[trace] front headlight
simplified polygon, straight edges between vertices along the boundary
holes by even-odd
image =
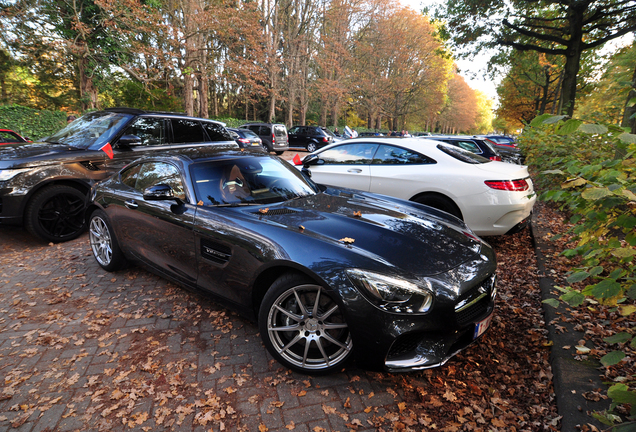
[[[29,171],[31,169],[29,168],[24,168],[22,169],[10,169],[0,170],[0,181],[6,181],[11,179],[17,175],[23,172]]]
[[[426,288],[401,278],[396,277],[359,269],[347,269],[346,274],[354,285],[363,292],[381,309],[398,313],[425,313],[429,311],[433,302],[433,297],[430,284],[426,280],[419,283],[427,283]]]

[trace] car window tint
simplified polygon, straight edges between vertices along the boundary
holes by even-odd
[[[245,158],[196,163],[190,167],[197,204],[206,206],[242,204],[265,204],[285,201],[304,196],[313,195],[317,192],[312,185],[305,180],[301,173],[286,162],[266,157]]]
[[[287,135],[287,132],[285,127],[281,125],[274,125],[274,132],[276,136],[283,136]]]
[[[150,187],[161,184],[169,185],[173,190],[175,196],[185,201],[185,194],[180,174],[177,168],[170,164],[163,162],[148,162],[143,164],[137,178],[135,189],[143,193],[144,190]]]
[[[165,144],[165,133],[164,120],[159,118],[146,117],[142,117],[135,120],[133,124],[126,129],[123,135],[135,135],[141,139],[141,145],[145,146],[160,145]]]
[[[460,161],[471,164],[478,164],[487,163],[491,162],[491,160],[481,156],[455,146],[445,145],[440,144],[436,146],[438,149],[452,157]]]
[[[331,164],[371,164],[374,155],[378,147],[378,144],[364,143],[357,143],[355,144],[347,144],[338,146],[324,151],[319,154],[320,158],[326,163]]]
[[[291,134],[295,134],[300,133],[301,129],[300,127],[293,127],[287,131],[289,132],[287,133]]]
[[[9,143],[20,142],[19,138],[6,131],[0,131],[0,141],[2,142]]]
[[[228,132],[226,128],[219,124],[210,122],[202,122],[203,126],[207,133],[209,141],[228,141],[232,139]]]
[[[172,119],[173,139],[175,143],[192,143],[205,141],[203,130],[199,121],[187,119]]]
[[[436,163],[434,160],[429,158],[414,151],[390,145],[381,145],[374,157],[373,164],[432,164]]]
[[[459,146],[459,147],[477,154],[481,154],[482,152],[481,150],[475,142],[471,141],[466,141],[463,140],[459,141],[452,141],[449,143]]]
[[[253,132],[250,130],[241,130],[241,133],[242,131],[244,137],[249,138],[258,138],[258,135],[257,135]]]
[[[269,126],[260,126],[260,129],[258,133],[260,135],[271,135]]]
[[[121,172],[120,177],[121,182],[130,187],[135,188],[136,183],[139,172],[143,164],[137,164],[133,166],[126,169]]]

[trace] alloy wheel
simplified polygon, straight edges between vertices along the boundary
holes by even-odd
[[[317,371],[334,368],[348,358],[352,348],[352,339],[343,315],[338,305],[320,285],[307,284],[293,287],[286,290],[276,299],[270,307],[267,319],[267,327],[268,337],[275,351],[289,364],[299,369],[309,371]]]
[[[104,266],[108,266],[112,262],[113,252],[113,247],[112,238],[108,227],[103,219],[99,217],[93,217],[90,222],[89,231],[89,236],[91,248],[94,256],[99,263]]]

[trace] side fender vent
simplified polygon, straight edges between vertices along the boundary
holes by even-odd
[[[230,260],[231,256],[231,249],[227,246],[207,240],[203,239],[201,241],[201,253],[202,257],[219,264],[225,264]]]
[[[82,166],[91,171],[98,171],[102,169],[98,166],[89,161],[83,161],[81,162],[80,162]]]

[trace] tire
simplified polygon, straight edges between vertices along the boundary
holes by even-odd
[[[307,151],[311,153],[315,151],[316,151],[317,147],[315,142],[309,142],[307,145]]]
[[[281,155],[285,152],[283,151],[275,151],[275,154],[280,156]]]
[[[28,203],[25,210],[25,226],[30,233],[44,240],[55,243],[67,241],[77,238],[85,229],[84,213],[86,197],[84,193],[74,187],[62,185],[54,185],[46,187],[35,193]]]
[[[89,228],[89,237],[91,249],[96,260],[101,267],[107,271],[112,272],[123,268],[128,264],[122,252],[106,215],[102,210],[96,210],[90,215]]]
[[[302,373],[316,375],[325,374],[341,368],[350,358],[353,345],[352,338],[340,307],[334,300],[333,295],[324,288],[303,276],[298,274],[285,274],[275,281],[265,295],[259,310],[259,327],[261,336],[266,347],[272,356],[280,363],[291,369]]]
[[[455,203],[450,199],[444,196],[435,194],[427,194],[416,197],[412,200],[416,202],[436,209],[441,210],[454,216],[463,221],[463,218],[461,212]]]

